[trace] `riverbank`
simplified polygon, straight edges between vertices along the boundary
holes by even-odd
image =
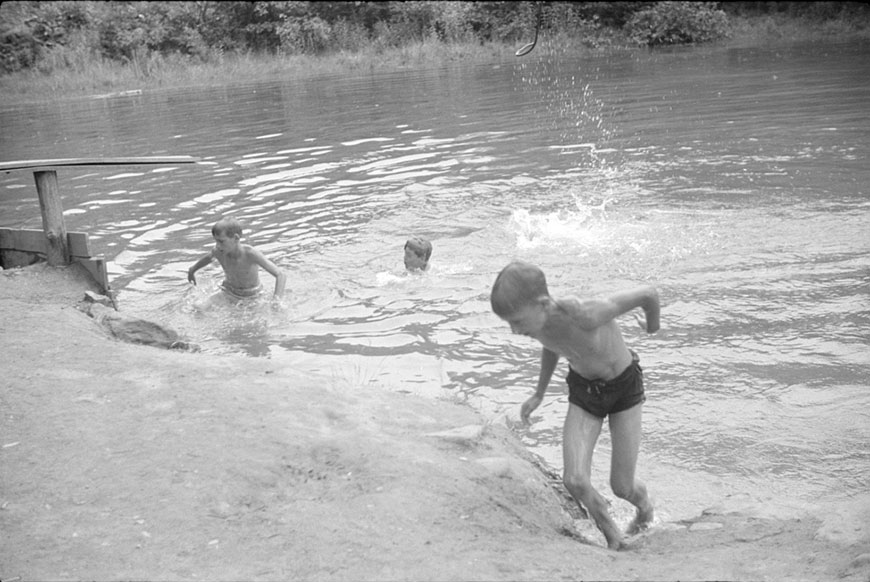
[[[353,75],[421,68],[434,68],[467,64],[515,63],[517,46],[494,42],[443,43],[433,39],[400,47],[368,47],[356,52],[341,52],[318,55],[226,54],[208,61],[154,55],[125,64],[107,60],[58,54],[48,73],[42,70],[28,70],[0,76],[0,94],[7,105],[71,98],[125,96],[153,90],[225,86],[230,79],[234,83],[252,83],[280,79],[291,81],[334,75]],[[865,22],[831,20],[821,24],[815,21],[778,15],[748,18],[731,18],[731,37],[715,44],[733,47],[762,46],[800,42],[865,42],[870,40],[870,26]],[[542,36],[533,52],[522,58],[529,61],[554,50],[564,54],[597,54],[603,51],[639,51],[658,50],[633,44],[617,31],[601,29],[583,39],[569,38],[564,35]]]
[[[78,307],[89,284],[75,268],[52,269],[43,264],[0,272],[0,348],[3,354],[0,497],[0,580],[188,580],[552,580],[556,579],[669,580],[841,579],[866,581],[870,575],[870,506],[865,498],[835,511],[810,511],[799,519],[777,519],[733,499],[711,499],[710,509],[690,520],[658,524],[627,553],[606,550],[586,520],[575,521],[553,481],[507,427],[488,423],[467,406],[352,382],[339,372],[317,372],[316,356],[296,369],[279,368],[270,360],[159,349],[116,341]]]

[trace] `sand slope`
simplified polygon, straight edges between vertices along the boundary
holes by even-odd
[[[76,307],[88,285],[77,270],[37,266],[0,272],[0,342],[3,389],[0,393],[0,580],[183,580],[828,580],[870,580],[869,509],[866,498],[827,520],[813,514],[799,520],[770,519],[749,508],[719,507],[686,522],[659,525],[631,552],[614,553],[583,539],[548,477],[507,428],[489,425],[466,406],[319,377],[303,369],[280,369],[269,360],[165,350],[118,341]]]

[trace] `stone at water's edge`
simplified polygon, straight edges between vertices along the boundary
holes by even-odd
[[[91,303],[86,312],[114,337],[123,341],[137,344],[170,349],[196,350],[197,348],[180,338],[176,331],[156,323],[139,318],[125,317],[99,303]]]
[[[91,291],[86,291],[84,295],[84,301],[91,303],[98,303],[107,307],[112,307],[113,305],[112,299],[110,297]]]

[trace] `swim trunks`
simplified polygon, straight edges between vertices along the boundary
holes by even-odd
[[[238,289],[232,287],[224,280],[221,285],[223,291],[235,299],[245,299],[255,297],[259,295],[263,289],[262,283],[254,287]]]
[[[569,402],[578,406],[591,414],[600,418],[627,410],[647,400],[644,393],[642,369],[639,364],[639,356],[631,349],[632,361],[620,375],[615,378],[608,380],[599,379],[589,380],[581,376],[572,367],[566,378],[569,388]]]

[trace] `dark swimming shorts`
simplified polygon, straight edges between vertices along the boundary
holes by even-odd
[[[635,352],[630,350],[632,355],[632,362],[618,377],[608,380],[589,380],[581,376],[572,368],[566,378],[569,388],[569,402],[574,404],[593,415],[602,418],[609,414],[613,414],[627,410],[647,400],[644,393],[642,369],[639,364],[639,358]]]

